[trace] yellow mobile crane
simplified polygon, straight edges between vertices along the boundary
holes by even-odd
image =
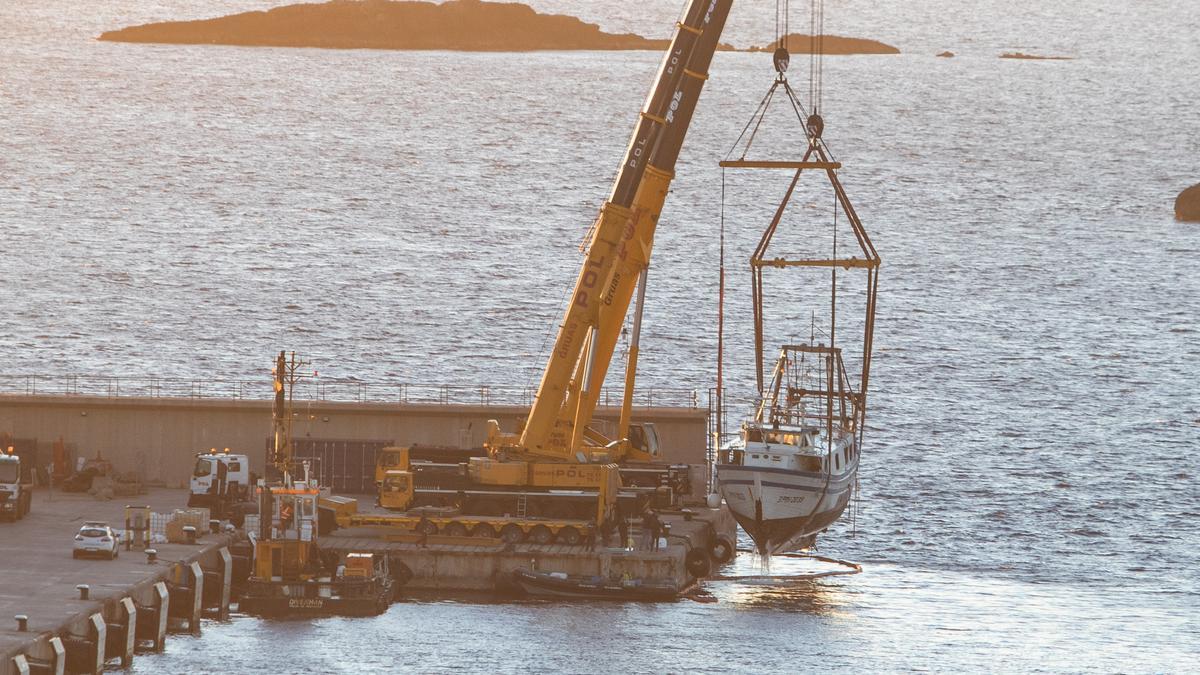
[[[653,433],[635,428],[630,418],[647,273],[656,226],[674,174],[674,168],[733,0],[690,0],[641,113],[611,193],[589,233],[584,260],[528,418],[519,434],[502,432],[495,420],[488,422],[487,457],[472,458],[468,466],[472,479],[483,484],[597,488],[619,482],[617,460],[649,461],[658,453]],[[616,438],[607,438],[589,425],[636,287],[638,291],[622,406]],[[606,505],[600,504],[596,521],[604,521]]]

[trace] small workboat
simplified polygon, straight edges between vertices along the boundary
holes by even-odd
[[[571,599],[601,599],[625,601],[645,601],[649,602],[674,600],[690,589],[691,585],[681,587],[673,582],[665,580],[627,579],[611,579],[599,576],[569,575],[565,573],[536,571],[525,568],[518,568],[512,571],[512,581],[517,588],[532,596]]]
[[[321,615],[356,616],[373,616],[384,613],[392,602],[395,590],[395,583],[387,568],[387,556],[367,553],[349,553],[343,565],[339,565],[335,573],[327,575],[316,574],[301,580],[283,581],[279,579],[250,578],[239,602],[239,611],[248,614],[273,618]]]
[[[254,561],[251,574],[243,588],[238,605],[240,612],[267,617],[297,617],[317,615],[373,616],[385,612],[392,601],[396,586],[386,555],[351,551],[339,559],[324,559],[318,546],[321,492],[316,480],[311,479],[309,462],[301,462],[304,480],[293,480],[293,445],[291,441],[291,389],[300,376],[294,352],[289,363],[284,352],[279,352],[274,370],[276,398],[273,413],[275,436],[270,468],[281,475],[279,482],[259,481],[256,487],[259,519],[254,538]]]

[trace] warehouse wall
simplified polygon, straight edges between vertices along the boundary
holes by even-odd
[[[60,396],[0,396],[0,430],[16,438],[35,438],[46,448],[58,438],[77,448],[77,456],[94,457],[98,452],[120,472],[140,470],[147,481],[161,481],[169,485],[186,485],[194,454],[215,447],[250,454],[254,471],[263,472],[265,439],[271,435],[271,403],[257,400]],[[503,429],[514,430],[527,413],[523,407],[449,404],[316,403],[297,403],[293,432],[296,437],[434,444],[468,447],[481,445],[486,435],[486,420],[498,418]],[[633,420],[657,423],[666,462],[701,464],[705,462],[706,412],[703,408],[635,408]],[[614,421],[619,411],[601,407],[597,418]]]

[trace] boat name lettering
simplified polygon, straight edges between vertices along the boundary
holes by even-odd
[[[316,609],[323,608],[323,599],[313,598],[290,598],[288,604],[289,608],[314,608]]]

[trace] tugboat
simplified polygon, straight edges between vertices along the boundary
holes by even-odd
[[[394,583],[388,567],[387,556],[368,553],[348,553],[342,563],[331,569],[323,564],[317,548],[317,506],[321,490],[308,480],[301,482],[286,481],[281,486],[259,486],[261,527],[259,537],[255,543],[255,564],[239,602],[239,609],[242,613],[268,617],[290,617],[314,615],[374,616],[385,612],[393,599]]]
[[[310,480],[308,462],[303,463],[304,481],[292,480],[291,391],[297,379],[299,366],[293,353],[289,362],[284,352],[279,353],[274,374],[276,396],[274,410],[275,437],[271,463],[279,474],[279,482],[269,485],[262,479],[257,487],[260,521],[254,548],[255,558],[252,574],[239,601],[239,610],[248,614],[270,617],[291,617],[328,614],[352,616],[373,616],[385,612],[393,599],[394,581],[389,571],[387,556],[368,553],[348,553],[340,564],[330,565],[321,558],[317,545],[318,529],[318,507],[321,491],[315,480]]]

